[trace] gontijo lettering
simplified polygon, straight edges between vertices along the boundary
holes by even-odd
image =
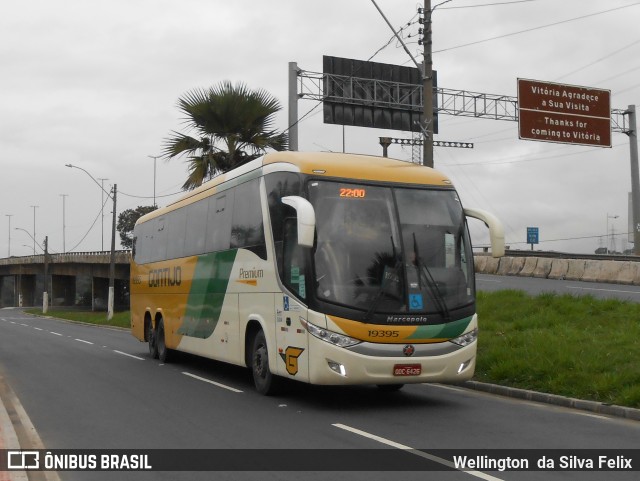
[[[148,283],[149,287],[157,287],[180,286],[182,281],[182,274],[180,266],[176,266],[173,269],[169,268],[153,269],[149,271]]]

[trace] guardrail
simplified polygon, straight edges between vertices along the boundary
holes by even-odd
[[[75,252],[48,254],[48,261],[51,263],[63,263],[67,262],[71,263],[78,262],[84,258],[84,263],[92,263],[90,262],[102,263],[105,259],[108,263],[110,260],[110,251],[90,251],[86,252]],[[18,256],[14,256],[0,259],[0,266],[5,265],[32,264],[44,264],[44,254],[36,254],[38,255]],[[117,263],[123,263],[128,262],[131,250],[117,250],[115,253]]]

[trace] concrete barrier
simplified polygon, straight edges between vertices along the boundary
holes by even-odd
[[[539,258],[533,257],[527,257],[526,259],[525,257],[525,262],[521,271],[519,275],[529,277],[531,277],[537,265],[538,259]]]
[[[567,275],[569,267],[569,260],[565,259],[553,259],[551,269],[548,275],[548,278],[553,279],[564,280]]]
[[[570,280],[581,280],[583,275],[584,275],[586,262],[585,260],[577,259],[570,259],[568,265],[568,270],[565,279]]]
[[[538,278],[547,278],[551,272],[552,266],[552,259],[548,258],[538,258],[538,261],[532,275]]]
[[[486,274],[507,275],[582,281],[610,283],[619,283],[631,285],[640,285],[640,261],[616,260],[602,260],[566,259],[543,257],[534,257],[508,256],[498,259],[493,258],[487,255],[475,255],[475,262],[476,272]]]

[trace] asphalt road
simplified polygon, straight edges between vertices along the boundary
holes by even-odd
[[[554,292],[559,294],[584,295],[590,295],[596,298],[603,299],[614,298],[636,302],[640,302],[640,286],[619,284],[586,282],[515,276],[505,276],[482,274],[476,274],[476,286],[478,290],[493,291],[508,289],[522,290],[534,295],[546,292]]]
[[[191,449],[280,449],[279,454],[302,448],[317,450],[317,457],[331,470],[336,453],[327,449],[420,449],[438,465],[437,449],[640,449],[640,423],[494,396],[457,387],[436,385],[410,385],[396,393],[381,393],[374,387],[333,388],[290,384],[283,395],[265,398],[254,391],[248,370],[183,355],[175,363],[163,365],[147,356],[146,345],[136,341],[128,331],[100,328],[27,315],[16,309],[0,309],[0,369],[20,400],[47,449],[145,449],[168,448]],[[452,480],[562,480],[637,479],[639,472],[503,472],[480,469],[474,472],[441,470],[428,472],[348,472],[339,474],[324,470],[309,472],[161,472],[133,473],[59,472],[62,481],[86,480],[315,479],[381,480],[390,478]],[[251,459],[238,458],[241,469],[251,467]],[[405,455],[412,459],[421,457],[412,450]],[[292,462],[297,452],[291,451]]]

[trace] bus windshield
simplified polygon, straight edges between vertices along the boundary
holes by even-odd
[[[316,212],[317,243],[312,256],[315,280],[315,296],[318,301],[362,311],[362,320],[378,323],[396,323],[425,324],[430,322],[433,314],[448,322],[453,311],[474,304],[473,258],[463,210],[455,190],[381,186],[313,180],[309,185],[309,198]]]

